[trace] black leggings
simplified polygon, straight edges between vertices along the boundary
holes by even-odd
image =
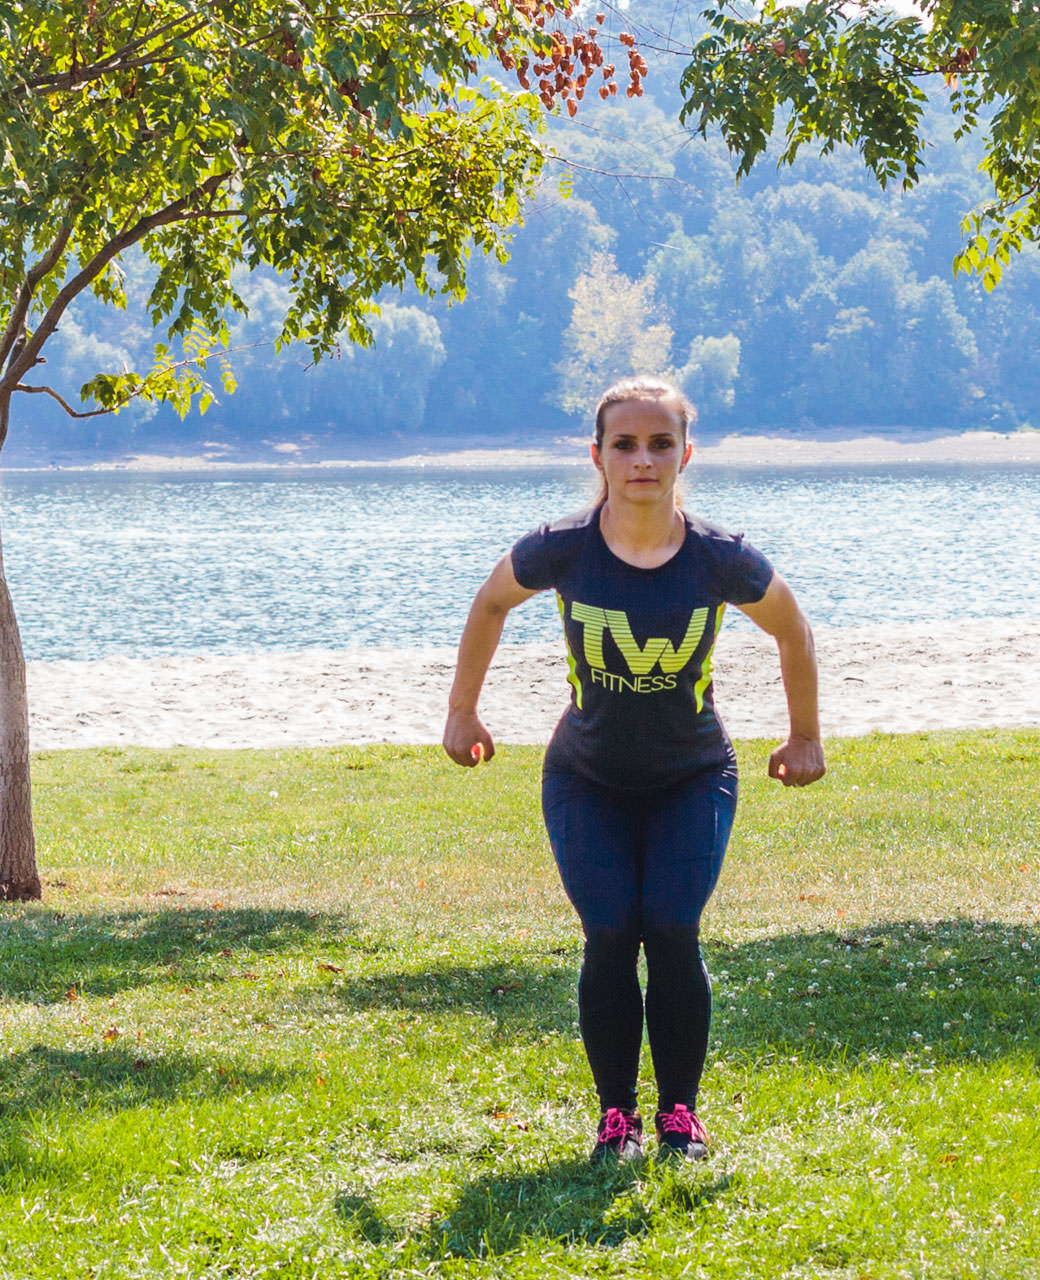
[[[634,1108],[645,1009],[637,974],[640,943],[647,959],[646,1024],[658,1087],[659,1109],[669,1110],[681,1102],[693,1111],[706,1056],[711,1009],[710,981],[699,949],[699,920],[719,875],[736,808],[737,776],[729,766],[663,790],[632,792],[612,790],[573,773],[547,771],[543,779],[543,813],[565,890],[580,916],[586,940],[578,991],[580,1029],[602,1108]]]

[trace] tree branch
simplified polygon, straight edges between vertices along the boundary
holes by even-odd
[[[78,419],[85,419],[109,414],[125,407],[134,399],[145,393],[150,379],[154,379],[160,373],[165,374],[194,365],[205,365],[209,360],[221,358],[243,351],[271,345],[269,341],[215,351],[201,356],[190,357],[157,370],[152,371],[142,379],[140,386],[128,392],[118,404],[109,407],[86,411],[77,411],[70,406],[63,396],[51,387],[19,383],[11,390],[32,394],[46,394],[56,400],[70,417]]]
[[[34,365],[43,346],[56,329],[61,317],[73,299],[99,276],[106,266],[123,251],[160,227],[180,220],[192,213],[192,205],[202,199],[213,197],[221,185],[233,176],[231,171],[214,174],[193,191],[162,209],[140,220],[133,227],[113,237],[95,257],[62,288],[36,328],[31,338],[11,361],[7,372],[0,381],[0,393],[11,390]]]
[[[48,394],[57,401],[69,416],[79,419],[91,418],[97,416],[101,416],[114,411],[106,408],[89,411],[75,411],[60,394],[50,387],[44,386],[35,386],[19,383],[12,390],[33,394]]]
[[[79,86],[102,77],[114,71],[147,65],[156,60],[172,41],[166,41],[145,58],[130,61],[143,47],[164,34],[175,31],[179,25],[194,15],[185,15],[131,40],[126,45],[94,63],[58,74],[25,79],[20,85],[0,95],[0,101],[34,96],[38,92],[51,93]],[[179,33],[176,38],[185,39],[208,26],[208,20],[203,18]]]
[[[67,221],[63,224],[50,248],[26,275],[19,290],[3,336],[0,340],[0,369],[2,369],[20,339],[28,312],[36,287],[53,269],[67,246],[72,230],[72,223]]]

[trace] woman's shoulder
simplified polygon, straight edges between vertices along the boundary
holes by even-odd
[[[548,534],[588,531],[598,523],[599,505],[593,505],[543,526]]]
[[[514,545],[511,555],[515,577],[520,584],[531,589],[539,589],[553,585],[580,554],[590,534],[598,526],[598,506],[593,506],[555,521],[541,525],[523,537]]]
[[[697,562],[707,566],[725,599],[738,604],[760,599],[773,577],[773,568],[767,557],[756,547],[746,540],[742,532],[734,533],[720,525],[697,516],[684,512],[688,532],[686,545]]]
[[[582,538],[598,525],[598,506],[593,506],[555,520],[541,524],[520,539],[520,543],[531,542],[565,544]]]
[[[729,543],[743,541],[744,533],[734,533],[722,525],[690,512],[683,509],[682,514],[687,526],[687,531],[696,537],[710,541]]]

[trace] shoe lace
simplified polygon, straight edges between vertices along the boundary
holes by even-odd
[[[601,1121],[599,1138],[601,1142],[608,1142],[618,1139],[624,1141],[629,1133],[635,1133],[636,1127],[633,1118],[618,1108],[609,1108],[604,1114]]]
[[[707,1134],[705,1128],[697,1115],[689,1110],[684,1104],[677,1104],[671,1112],[662,1113],[660,1117],[660,1126],[662,1131],[684,1135],[695,1141],[707,1143]]]

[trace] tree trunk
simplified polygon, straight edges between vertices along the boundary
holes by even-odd
[[[0,900],[38,900],[42,895],[41,883],[37,872],[31,802],[28,707],[24,658],[17,622],[3,571],[2,550],[0,546]]]

